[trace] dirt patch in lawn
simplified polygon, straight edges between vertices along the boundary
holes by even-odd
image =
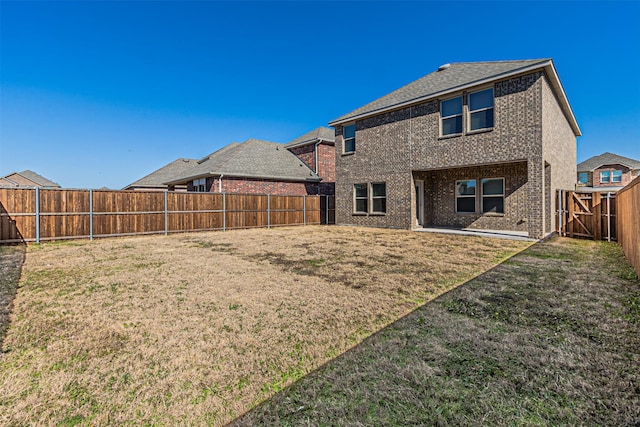
[[[4,337],[9,325],[9,318],[13,305],[13,299],[14,299],[21,273],[21,269],[25,259],[26,245],[11,245],[9,246],[0,246],[0,359],[2,358],[2,354],[1,350]]]
[[[583,425],[640,426],[640,282],[617,244],[567,239],[555,239],[531,247],[493,269],[427,304],[372,336],[355,348],[335,359],[231,424],[235,426],[260,425]]]
[[[36,420],[43,425],[129,425],[223,424],[360,342],[366,337],[420,305],[483,272],[529,245],[525,242],[373,229],[318,226],[264,230],[254,230],[52,243],[29,247],[0,367],[0,425],[24,425]]]

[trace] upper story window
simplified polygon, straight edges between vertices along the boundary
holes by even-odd
[[[622,171],[620,170],[614,170],[612,174],[612,182],[618,182],[618,183],[622,182]]]
[[[476,212],[476,180],[460,180],[455,183],[456,190],[455,191],[456,200],[455,201],[457,213],[472,213]]]
[[[494,101],[493,88],[483,90],[469,94],[469,131],[471,131],[494,128]]]
[[[610,183],[611,181],[611,172],[609,171],[601,171],[600,176],[600,182],[603,183]]]
[[[441,118],[441,132],[442,136],[460,134],[462,133],[462,113],[463,105],[461,96],[447,100],[442,101],[440,106]]]
[[[193,182],[193,187],[194,187],[193,191],[198,192],[206,192],[206,178],[201,178],[199,179],[195,179]]]
[[[579,172],[578,177],[578,182],[581,184],[587,184],[588,182],[588,173],[586,172]]]
[[[343,127],[343,141],[344,139],[343,153],[350,153],[355,152],[356,134],[356,128],[355,124],[351,125]]]

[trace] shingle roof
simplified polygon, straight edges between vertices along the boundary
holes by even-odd
[[[640,169],[640,161],[608,152],[606,152],[600,155],[592,157],[578,164],[577,167],[578,172],[583,172],[592,171],[603,165],[621,164],[632,169]]]
[[[333,129],[321,126],[291,141],[284,146],[288,148],[305,145],[310,143],[314,143],[320,140],[333,143],[335,142],[335,132]]]
[[[558,95],[562,107],[576,134],[580,133],[577,123],[562,89],[551,59],[534,59],[529,60],[453,63],[427,75],[330,122],[332,126],[378,113],[434,98],[470,87],[538,68],[545,68]]]
[[[30,170],[25,170],[21,172],[15,172],[2,177],[0,179],[5,179],[9,180],[9,176],[16,174],[21,176],[33,182],[38,186],[43,187],[51,187],[60,188],[59,184],[48,179]]]
[[[156,188],[167,187],[164,183],[186,174],[198,165],[198,161],[194,159],[179,158],[172,162],[147,175],[132,183],[123,188],[128,189],[138,187]]]
[[[297,157],[286,149],[283,144],[254,139],[250,139],[240,144],[234,143],[200,160],[195,168],[184,175],[168,182],[172,184],[184,182],[200,177],[212,175],[222,175],[233,177],[255,178],[294,181],[319,181],[320,177],[311,170]]]

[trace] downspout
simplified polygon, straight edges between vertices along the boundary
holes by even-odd
[[[217,192],[222,193],[222,179],[224,175],[225,174],[221,174],[219,177],[218,189],[219,191]]]
[[[319,161],[318,154],[318,147],[320,143],[321,145],[322,140],[319,140],[315,145],[315,150],[314,148],[315,156],[315,173],[318,174]]]

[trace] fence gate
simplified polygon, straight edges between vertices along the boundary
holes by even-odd
[[[564,236],[608,241],[617,240],[615,215],[616,209],[616,202],[615,193],[585,192],[568,191],[560,190],[557,195],[559,208],[558,214],[558,232]]]

